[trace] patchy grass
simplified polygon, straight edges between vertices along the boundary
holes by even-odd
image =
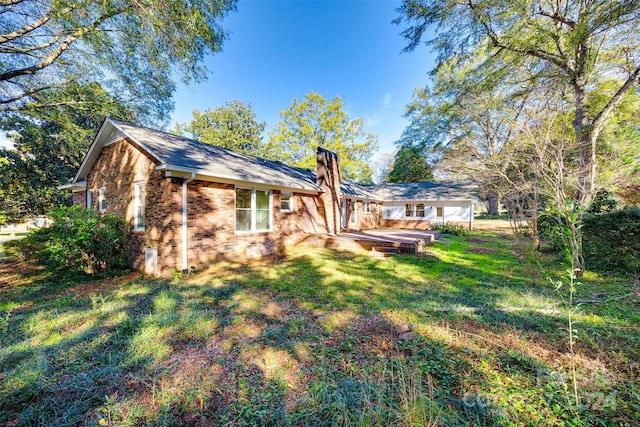
[[[483,231],[467,237],[447,237],[425,254],[378,259],[358,254],[295,247],[283,258],[250,263],[221,262],[185,280],[151,280],[135,274],[109,280],[51,277],[22,264],[0,263],[0,424],[7,425],[356,425],[360,426],[561,425],[636,425],[640,415],[640,304],[634,298],[579,308],[577,360],[581,407],[573,407],[569,396],[566,312],[540,266],[550,275],[560,276],[563,269],[555,260],[530,251],[528,243]],[[612,296],[628,293],[631,284],[624,277],[605,277],[588,273],[577,291],[583,296],[606,291]],[[409,323],[413,336],[400,340],[396,328]]]

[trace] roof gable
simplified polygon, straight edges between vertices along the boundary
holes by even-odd
[[[76,182],[85,179],[103,147],[124,137],[132,141],[150,154],[159,164],[158,169],[188,172],[208,177],[254,184],[261,184],[323,193],[323,188],[315,184],[315,172],[286,165],[284,163],[272,161],[236,152],[212,145],[203,143],[187,138],[125,122],[107,118],[103,124],[87,154],[74,180]]]

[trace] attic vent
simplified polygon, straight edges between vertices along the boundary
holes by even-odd
[[[157,274],[157,249],[145,248],[145,274],[156,276]]]
[[[105,144],[106,145],[112,144],[113,143],[121,139],[125,138],[125,135],[121,132],[119,130],[115,129],[116,130],[113,130]]]

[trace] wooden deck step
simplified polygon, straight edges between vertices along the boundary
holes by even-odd
[[[372,246],[371,251],[373,253],[380,256],[387,257],[398,254],[398,247],[392,246]]]

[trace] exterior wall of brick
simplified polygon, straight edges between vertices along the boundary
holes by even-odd
[[[133,269],[144,269],[146,248],[157,250],[158,273],[165,276],[173,269],[182,271],[182,202],[183,178],[166,178],[164,172],[155,170],[154,158],[130,140],[121,140],[103,148],[87,177],[87,190],[93,190],[93,209],[99,213],[100,189],[104,188],[106,203],[105,213],[125,218],[133,227],[135,183],[145,182],[145,230],[131,230],[131,264]],[[217,258],[253,258],[280,252],[288,245],[297,243],[310,233],[327,233],[327,222],[324,215],[324,207],[319,196],[294,193],[292,212],[282,212],[280,208],[280,191],[272,190],[272,229],[268,232],[241,233],[235,232],[235,185],[203,181],[192,181],[187,184],[188,265],[202,268],[204,263]],[[74,203],[86,204],[86,192],[74,193]]]
[[[103,148],[87,177],[87,190],[93,190],[93,209],[99,213],[99,195],[101,187],[105,189],[106,208],[104,213],[122,217],[133,226],[134,210],[134,187],[136,183],[144,182],[145,186],[146,225],[144,230],[131,232],[131,264],[133,269],[140,269],[144,267],[145,252],[146,248],[157,250],[158,262],[158,273],[167,274],[169,270],[178,266],[179,256],[181,213],[181,180],[165,178],[164,172],[155,170],[155,163],[150,155],[130,141],[121,140]]]
[[[340,195],[340,163],[338,155],[330,151],[318,147],[317,153],[316,176],[316,184],[327,190],[319,196],[318,210],[320,217],[325,220],[325,226],[329,233],[334,234],[339,234],[341,230]]]
[[[194,181],[188,184],[188,265],[200,268],[215,259],[240,259],[261,257],[282,252],[286,246],[297,243],[310,233],[327,233],[326,223],[320,216],[320,202],[317,196],[294,193],[292,212],[283,212],[280,208],[281,191],[272,190],[272,226],[269,232],[235,232],[235,185],[201,181]]]
[[[73,200],[73,204],[75,205],[79,205],[86,209],[86,191],[77,191],[72,193]]]
[[[318,183],[328,190],[320,195],[293,193],[291,213],[280,209],[281,191],[272,189],[271,229],[266,232],[236,232],[235,227],[236,216],[235,203],[236,187],[232,184],[196,180],[187,182],[187,265],[200,269],[213,260],[223,258],[233,259],[254,258],[281,252],[286,246],[295,244],[313,235],[337,233],[340,227],[339,164],[336,154],[324,151],[319,158],[328,169],[320,169]],[[135,185],[140,182],[145,184],[145,229],[131,231],[131,264],[134,269],[143,269],[145,265],[145,252],[152,249],[157,252],[157,273],[167,275],[172,269],[183,270],[183,178],[165,177],[165,172],[156,170],[156,163],[152,156],[129,139],[122,139],[103,148],[87,177],[87,190],[93,190],[92,209],[99,213],[100,189],[104,188],[106,203],[105,213],[125,218],[133,227]],[[378,202],[370,202],[371,212],[364,212],[363,200],[346,199],[346,227],[354,229],[371,229],[381,227],[428,229],[430,220],[382,220],[383,204]],[[86,191],[73,193],[74,204],[86,205]],[[350,221],[351,203],[356,203],[357,214],[355,224]],[[461,223],[467,227],[470,223]]]
[[[378,228],[381,226],[382,218],[382,203],[370,201],[370,212],[364,212],[364,200],[346,199],[346,225],[348,229],[366,230]],[[355,202],[356,210],[355,221],[352,221],[352,206]]]
[[[430,220],[404,220],[382,219],[382,226],[388,228],[413,229],[430,229]]]

